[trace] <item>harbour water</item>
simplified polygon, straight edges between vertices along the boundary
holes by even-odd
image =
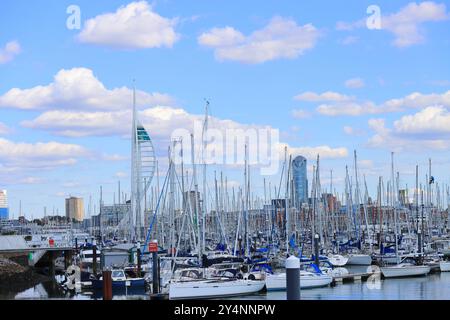
[[[425,277],[380,280],[379,285],[375,284],[370,285],[367,281],[341,284],[331,287],[303,290],[301,292],[301,299],[308,300],[443,300],[450,300],[450,273],[438,273],[436,274],[431,274]],[[84,294],[73,294],[65,293],[54,286],[47,283],[38,285],[13,295],[11,294],[5,295],[0,293],[0,299],[72,299],[81,300],[102,299],[101,294],[97,295]],[[286,292],[270,292],[247,296],[232,298],[242,300],[286,300]],[[123,292],[117,295],[114,295],[113,299],[118,300],[130,299],[133,300],[139,299],[146,300],[150,297],[144,292]]]

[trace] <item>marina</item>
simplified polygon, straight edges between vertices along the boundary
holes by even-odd
[[[450,281],[450,274],[434,274],[427,277],[423,277],[403,279],[390,279],[389,281],[381,280],[379,288],[369,288],[365,282],[346,283],[332,287],[310,289],[302,291],[301,295],[301,299],[306,300],[443,300],[447,300],[450,295],[450,290],[448,284]],[[17,293],[13,296],[0,293],[0,299],[70,299],[81,300],[102,299],[102,297],[93,295],[81,294],[70,296],[46,289],[47,285],[40,285]],[[271,291],[254,295],[240,296],[234,299],[245,300],[286,300],[285,293],[278,291]],[[120,295],[115,295],[112,299],[119,300],[150,300],[149,295],[141,293],[126,293],[124,292]]]
[[[427,279],[430,273],[442,272],[444,280],[449,267],[450,240],[448,215],[450,203],[448,186],[440,186],[431,174],[432,166],[431,158],[424,183],[419,183],[419,167],[416,166],[416,187],[412,197],[400,189],[400,172],[395,171],[394,153],[391,153],[391,171],[386,182],[380,175],[376,198],[369,197],[366,181],[361,191],[356,149],[353,156],[353,176],[346,166],[345,190],[342,194],[330,193],[321,185],[320,155],[315,159],[310,195],[306,171],[306,159],[301,156],[292,157],[286,147],[275,198],[268,192],[264,177],[264,198],[254,194],[250,183],[252,171],[248,158],[248,147],[245,143],[244,188],[227,187],[227,177],[214,171],[213,189],[208,188],[207,171],[209,166],[204,158],[200,161],[195,159],[194,134],[190,135],[190,162],[177,162],[174,151],[179,144],[180,154],[184,154],[182,139],[173,140],[169,151],[168,168],[161,185],[157,174],[157,183],[151,183],[159,170],[151,137],[140,122],[136,109],[136,98],[133,92],[133,106],[131,162],[131,192],[128,200],[119,196],[118,205],[122,213],[113,220],[104,212],[101,187],[98,225],[77,226],[59,224],[49,228],[30,225],[24,235],[23,228],[0,237],[0,253],[29,258],[27,268],[48,274],[51,282],[58,277],[57,286],[74,297],[83,296],[86,291],[110,301],[116,295],[138,293],[153,299],[205,299],[251,297],[265,293],[267,299],[281,296],[271,292],[284,292],[285,299],[298,299],[305,290],[329,288],[331,296],[335,287],[365,283],[370,288],[393,279],[421,277]],[[205,108],[200,154],[206,151],[207,145],[204,139],[209,122],[209,101]],[[79,205],[77,198],[68,198],[65,205]],[[192,173],[186,174],[185,167],[191,165]],[[202,177],[202,190],[197,180],[197,175]],[[330,181],[329,190],[334,190]]]
[[[0,48],[0,300],[143,300],[148,305],[164,300],[161,304],[181,305],[177,315],[219,315],[205,306],[213,301],[261,301],[242,308],[243,314],[270,314],[262,306],[274,301],[325,300],[450,300],[450,92],[448,48],[448,28],[450,12],[447,4],[432,1],[393,3],[384,0],[368,7],[355,2],[326,4],[328,14],[323,14],[323,3],[289,1],[264,5],[257,1],[215,4],[174,1],[121,0],[75,4],[8,4],[1,22]],[[199,306],[188,306],[193,299]]]

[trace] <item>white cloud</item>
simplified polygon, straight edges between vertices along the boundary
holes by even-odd
[[[245,37],[242,33],[231,27],[228,26],[223,28],[214,28],[210,30],[210,31],[199,36],[198,39],[199,44],[206,46],[213,47],[218,47],[235,45],[241,43],[245,42]]]
[[[357,88],[361,88],[365,86],[365,83],[363,79],[359,78],[353,78],[345,81],[345,86],[348,88],[356,89]]]
[[[425,40],[425,36],[423,28],[423,24],[429,22],[437,22],[449,19],[450,15],[447,13],[445,4],[439,4],[432,1],[425,1],[418,4],[414,2],[411,2],[397,12],[392,14],[381,14],[381,29],[392,33],[395,37],[392,45],[399,47],[406,47],[423,43]],[[335,25],[337,30],[349,31],[358,28],[362,28],[366,27],[365,18],[352,23],[339,22]]]
[[[329,159],[340,158],[344,158],[348,156],[348,150],[342,147],[334,148],[329,146],[323,145],[322,146],[308,147],[310,146],[304,147],[292,147],[288,146],[288,153],[293,155],[293,157],[298,156],[296,155],[301,155],[308,159],[313,160],[317,159],[317,155],[320,155],[320,158],[323,159],[327,158]],[[280,152],[284,152],[284,148],[287,144],[280,144]]]
[[[105,113],[101,112],[59,112],[50,111],[43,114],[36,119],[28,122],[24,122],[23,125],[38,129],[44,129],[58,135],[80,136],[111,135],[129,136],[131,128],[123,123],[130,124],[131,116],[131,111],[117,111]],[[193,133],[194,123],[201,125],[205,115],[191,114],[180,108],[158,106],[139,111],[139,118],[153,139],[157,154],[166,154],[169,141],[178,129],[186,130]],[[344,157],[348,154],[346,148],[335,148],[327,146],[308,146],[299,148],[290,147],[293,153],[302,154],[311,158],[319,154],[324,158],[335,158]],[[219,130],[226,138],[226,130],[233,129],[246,131],[250,129],[272,129],[271,127],[259,125],[245,124],[226,119],[221,119],[210,116],[208,122],[208,128],[212,130]],[[223,159],[225,149],[215,149],[218,153],[219,158]],[[185,142],[185,156],[190,154],[190,144]],[[275,145],[282,155],[282,148],[285,144]],[[235,154],[241,154],[245,150],[237,150]],[[201,144],[197,143],[195,147],[199,150]],[[215,145],[215,140],[209,145]]]
[[[292,111],[292,116],[296,119],[302,119],[309,118],[311,116],[310,112],[300,109],[295,109],[293,110]]]
[[[18,41],[11,41],[7,43],[6,44],[4,48],[0,48],[0,64],[4,64],[13,60],[21,51],[21,47]]]
[[[394,127],[397,132],[401,134],[417,134],[433,136],[444,136],[450,134],[450,112],[445,108],[441,106],[430,106],[413,115],[407,115],[394,122]]]
[[[414,152],[423,152],[423,150],[431,150],[446,151],[450,146],[450,141],[448,138],[448,129],[442,126],[449,121],[447,112],[432,110],[428,110],[425,113],[422,111],[412,116],[407,116],[394,122],[394,128],[388,128],[384,119],[370,119],[368,123],[370,128],[374,131],[374,135],[368,140],[367,147],[382,148],[397,152],[409,151]],[[431,125],[424,125],[422,117],[430,117],[430,114],[439,121],[439,130],[430,128]],[[411,117],[415,122],[415,127],[405,125],[409,118],[406,117]]]
[[[90,154],[84,147],[74,144],[65,144],[56,142],[18,143],[2,138],[0,138],[0,162],[6,167],[12,168],[33,169],[44,169],[75,164],[79,158],[87,156]]]
[[[317,107],[317,112],[323,115],[330,116],[340,116],[344,115],[353,116],[357,116],[367,114],[375,114],[384,112],[384,109],[378,107],[372,102],[365,102],[361,103],[355,102],[350,102],[346,103],[328,104],[322,104]]]
[[[172,47],[175,42],[179,39],[179,35],[175,32],[174,28],[178,19],[169,19],[161,16],[154,12],[149,4],[145,1],[132,2],[125,6],[118,7],[117,12],[102,14],[86,21],[82,30],[78,36],[80,42],[129,49],[139,48]]]
[[[428,94],[424,94],[417,92],[408,95],[402,98],[388,100],[378,105],[371,101],[359,102],[360,101],[342,102],[339,101],[335,103],[319,105],[316,110],[320,114],[328,116],[341,116],[345,115],[352,116],[357,116],[369,114],[377,114],[397,112],[403,112],[409,109],[422,109],[434,105],[441,105],[446,107],[450,107],[450,90],[441,94],[434,93]]]
[[[421,29],[421,25],[426,22],[433,22],[446,20],[450,17],[447,13],[445,4],[438,4],[431,1],[426,1],[418,4],[411,2],[396,13],[385,17],[382,16],[382,28],[389,31],[395,35],[395,38],[393,44],[398,47],[405,47],[417,44],[424,43],[425,37]]]
[[[294,99],[299,101],[314,102],[341,102],[354,100],[354,97],[349,96],[335,92],[329,91],[320,94],[313,92],[306,92],[299,94],[294,97]]]
[[[119,110],[127,108],[131,108],[132,100],[132,90],[126,87],[107,89],[94,75],[91,69],[83,68],[74,68],[69,70],[61,69],[54,77],[54,81],[47,85],[41,85],[28,89],[13,88],[4,94],[0,96],[0,107],[4,107],[24,109],[51,109],[90,110]],[[142,91],[136,91],[137,106],[140,107],[159,104],[172,104],[172,98],[168,95],[157,93],[150,94]]]
[[[364,131],[360,129],[354,128],[350,126],[344,126],[343,129],[344,133],[346,133],[348,135],[356,136],[360,136],[360,135],[364,134]]]
[[[0,135],[5,135],[9,133],[10,133],[10,128],[6,125],[4,123],[0,122]]]
[[[252,64],[261,63],[277,59],[294,59],[301,55],[306,51],[314,47],[320,35],[319,31],[311,24],[300,26],[293,20],[280,17],[274,17],[267,26],[246,36],[237,30],[228,26],[224,28],[214,28],[209,31],[202,34],[197,38],[200,45],[211,47],[215,49],[215,58],[220,61],[229,60]]]

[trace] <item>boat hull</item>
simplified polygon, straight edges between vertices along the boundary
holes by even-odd
[[[347,265],[367,265],[365,266],[371,265],[372,261],[372,259],[370,255],[362,254],[350,254],[347,263]]]
[[[145,280],[143,279],[131,279],[127,280],[116,280],[112,281],[112,287],[113,289],[132,288],[144,288],[145,286]],[[92,287],[95,289],[102,289],[103,287],[103,280],[92,280]]]
[[[345,266],[348,262],[348,257],[345,257],[341,255],[331,255],[333,256],[329,256],[328,259],[331,264],[336,267],[340,267]]]
[[[430,272],[430,267],[428,266],[409,266],[401,267],[395,266],[393,267],[382,267],[381,270],[382,273],[385,278],[407,277],[421,276],[426,275]]]
[[[200,281],[174,282],[169,284],[169,299],[186,299],[215,298],[224,297],[253,294],[263,290],[265,283],[264,281],[252,280],[243,280],[239,280],[225,281],[226,282],[204,280]]]
[[[323,287],[327,286],[331,283],[333,279],[331,276],[324,274],[318,274],[311,276],[300,276],[300,289],[305,289]],[[285,272],[280,274],[272,275],[266,275],[266,289],[269,291],[282,291],[286,290],[286,276]]]
[[[450,272],[450,261],[441,261],[439,265],[441,273],[442,272]]]

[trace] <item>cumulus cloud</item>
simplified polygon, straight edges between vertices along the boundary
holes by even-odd
[[[345,81],[345,83],[344,83],[347,88],[358,89],[356,88],[361,88],[365,86],[365,83],[363,79],[359,78],[353,78]]]
[[[406,47],[423,43],[425,40],[425,34],[423,24],[429,22],[437,22],[446,20],[450,17],[445,4],[439,4],[432,1],[426,1],[419,3],[411,2],[397,12],[390,14],[381,14],[381,29],[389,32],[394,35],[393,45],[397,47]],[[353,22],[338,22],[335,29],[349,31],[358,28],[362,28],[366,27],[366,18]]]
[[[450,135],[450,112],[442,106],[431,106],[426,108],[415,114],[404,116],[400,119],[394,122],[395,131],[401,134],[408,134],[428,136],[439,136],[441,137]]]
[[[175,31],[175,27],[177,23],[177,19],[170,19],[162,17],[152,10],[151,6],[145,1],[132,2],[125,6],[122,6],[113,13],[102,14],[86,21],[82,30],[77,37],[80,42],[119,48],[133,49],[161,47],[172,47],[175,42],[179,39],[179,35]]]
[[[298,101],[315,102],[338,102],[349,101],[354,100],[354,97],[349,96],[335,92],[330,91],[324,92],[320,94],[313,92],[308,91],[297,95],[293,98]]]
[[[319,105],[316,110],[320,114],[328,116],[358,116],[370,114],[377,114],[397,112],[403,112],[412,109],[422,109],[434,105],[439,105],[447,107],[450,107],[450,90],[441,94],[434,93],[428,94],[424,94],[417,92],[413,93],[401,98],[391,99],[380,104],[370,101],[356,101],[344,102],[338,101],[334,103],[324,104]]]
[[[21,47],[18,41],[11,41],[7,43],[6,44],[4,48],[0,48],[0,64],[4,64],[9,62],[13,60],[21,51]]]
[[[214,28],[202,34],[198,38],[198,43],[201,45],[214,48],[216,59],[220,61],[229,60],[252,64],[262,63],[273,60],[280,59],[294,59],[301,55],[306,51],[314,47],[321,33],[311,24],[300,26],[293,20],[280,17],[274,17],[267,26],[246,36],[239,31],[229,26],[222,28]]]
[[[95,76],[92,70],[85,68],[74,68],[69,70],[64,69],[60,70],[54,77],[53,82],[47,85],[39,85],[28,89],[12,88],[0,97],[0,107],[5,107],[31,110],[36,109],[104,110],[118,110],[131,107],[132,101],[132,89],[125,87],[111,89],[107,89]],[[159,104],[172,104],[173,99],[169,96],[165,94],[157,93],[152,94],[137,90],[136,92],[137,106],[140,107]]]
[[[75,144],[67,144],[56,142],[47,142],[27,143],[21,142],[17,143],[0,137],[0,161],[5,167],[27,169],[45,169],[75,164],[79,158],[89,156],[89,151],[83,147]]]
[[[317,158],[319,154],[322,159],[327,158],[331,159],[336,158],[344,158],[348,156],[348,150],[342,147],[334,148],[329,146],[323,145],[322,146],[308,147],[288,147],[288,152],[294,156],[301,155],[308,159],[312,160]],[[281,146],[284,151],[284,145],[282,144]]]
[[[450,115],[446,109],[441,107],[429,107],[413,115],[404,116],[399,120],[395,121],[392,128],[387,127],[385,119],[380,118],[374,119],[370,119],[368,123],[370,129],[374,130],[374,135],[369,139],[367,145],[376,148],[383,148],[398,152],[407,151],[423,152],[424,149],[446,151],[450,146],[450,141],[448,138],[450,131],[447,126],[450,122]],[[433,127],[433,121],[436,121],[436,127]],[[432,121],[429,123],[425,122]]]
[[[378,107],[372,102],[350,102],[346,103],[326,104],[319,105],[316,110],[320,114],[328,116],[341,116],[345,115],[350,116],[357,116],[365,114],[375,114],[384,112],[384,109]]]

